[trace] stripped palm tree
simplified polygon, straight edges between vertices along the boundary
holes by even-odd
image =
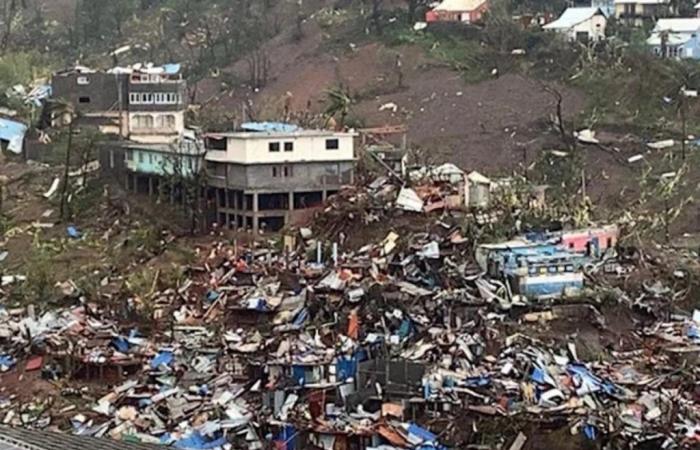
[[[348,91],[341,85],[341,86],[330,89],[326,91],[325,108],[324,113],[326,120],[325,127],[328,127],[329,123],[337,116],[339,115],[338,127],[342,129],[345,127],[345,122],[348,115],[349,115],[352,103],[352,99]]]

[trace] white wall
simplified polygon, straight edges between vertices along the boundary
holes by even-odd
[[[590,19],[574,26],[571,30],[569,36],[571,40],[576,39],[576,34],[580,32],[584,32],[588,33],[588,38],[591,40],[599,40],[605,38],[605,30],[607,22],[606,18],[602,15],[596,15]]]
[[[242,133],[240,136],[227,137],[227,151],[210,150],[207,154],[207,160],[223,162],[232,162],[244,164],[296,162],[315,161],[345,161],[354,159],[354,135],[349,133],[328,133],[320,135],[290,134],[267,135],[259,136],[255,133]],[[335,150],[326,150],[326,141],[330,139],[338,139],[339,148]],[[279,152],[270,152],[269,143],[279,143]],[[293,151],[285,151],[284,144],[289,142],[293,143]]]
[[[184,112],[181,111],[177,112],[137,112],[129,113],[128,120],[130,139],[137,142],[148,143],[159,143],[172,142],[177,139],[184,130],[185,126],[184,119]],[[152,128],[142,127],[137,120],[137,116],[150,116],[153,126]],[[163,124],[159,120],[166,116],[175,116],[174,127],[160,127],[159,124]]]
[[[184,111],[173,111],[171,112],[129,112],[129,131],[133,133],[147,132],[158,133],[181,133],[184,129]],[[159,119],[166,116],[174,116],[175,120],[173,128],[163,128],[159,127]],[[137,116],[150,116],[153,124],[153,128],[143,128],[138,125]]]

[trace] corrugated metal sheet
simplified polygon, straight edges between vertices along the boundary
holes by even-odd
[[[90,437],[78,436],[50,432],[0,426],[0,450],[84,450],[88,449],[93,450],[156,450],[163,448],[159,446],[135,443],[130,443]]]

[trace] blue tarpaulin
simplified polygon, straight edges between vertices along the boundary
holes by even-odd
[[[609,381],[601,379],[590,372],[588,368],[581,364],[569,364],[567,367],[567,371],[574,379],[578,385],[586,384],[604,392],[609,395],[615,395],[621,391],[616,385]]]
[[[15,366],[16,362],[16,361],[12,356],[8,355],[0,355],[0,366],[4,367],[8,370]]]
[[[597,438],[598,431],[596,427],[590,424],[586,424],[583,428],[583,432],[587,439],[592,440],[596,440]]]
[[[28,127],[22,123],[4,118],[0,118],[0,140],[8,142],[7,149],[13,153],[20,154],[23,148],[23,141]]]
[[[172,351],[161,351],[152,359],[151,364],[152,369],[156,369],[163,365],[169,366],[172,362],[174,358]]]
[[[540,384],[548,384],[556,388],[556,384],[553,378],[549,374],[546,369],[541,367],[535,366],[531,375],[531,379],[536,382]]]
[[[471,377],[466,379],[465,382],[466,386],[474,388],[479,387],[485,387],[490,385],[491,381],[489,377],[485,376],[482,376],[478,377]]]
[[[111,344],[115,349],[122,353],[126,353],[129,351],[130,345],[127,339],[121,336],[119,336],[112,339]]]
[[[354,378],[356,375],[358,363],[357,355],[353,355],[355,356],[349,358],[343,357],[338,357],[336,364],[336,369],[337,377],[339,381],[345,381],[349,378]]]
[[[68,226],[66,230],[69,237],[75,239],[79,239],[81,236],[81,234],[75,226]]]
[[[162,67],[164,71],[164,73],[170,75],[174,75],[179,73],[181,69],[181,65],[176,63],[172,63],[170,64],[164,64]]]
[[[305,385],[305,366],[296,365],[292,365],[292,376],[295,382],[301,386]]]
[[[209,449],[214,449],[222,446],[227,443],[226,439],[224,436],[214,439],[210,439],[195,431],[187,437],[179,440],[175,442],[174,447],[182,449],[200,449],[204,450]]]
[[[304,307],[295,317],[293,321],[293,325],[296,327],[301,327],[307,320],[309,316],[308,310]]]
[[[415,448],[419,449],[430,449],[447,450],[447,448],[439,443],[436,435],[425,429],[413,423],[410,423],[408,429],[408,434],[414,436],[423,441],[423,442]]]
[[[241,124],[241,128],[246,131],[259,132],[264,132],[271,133],[275,132],[280,133],[290,133],[295,132],[301,130],[298,126],[291,124],[280,122],[249,122]]]

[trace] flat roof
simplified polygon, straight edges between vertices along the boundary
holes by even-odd
[[[263,131],[259,132],[244,131],[209,133],[205,133],[203,137],[210,138],[220,139],[224,138],[247,139],[262,139],[277,138],[314,137],[353,137],[358,135],[355,131],[347,132],[337,132],[329,130],[297,130],[299,131],[285,132],[276,131],[272,132]]]

